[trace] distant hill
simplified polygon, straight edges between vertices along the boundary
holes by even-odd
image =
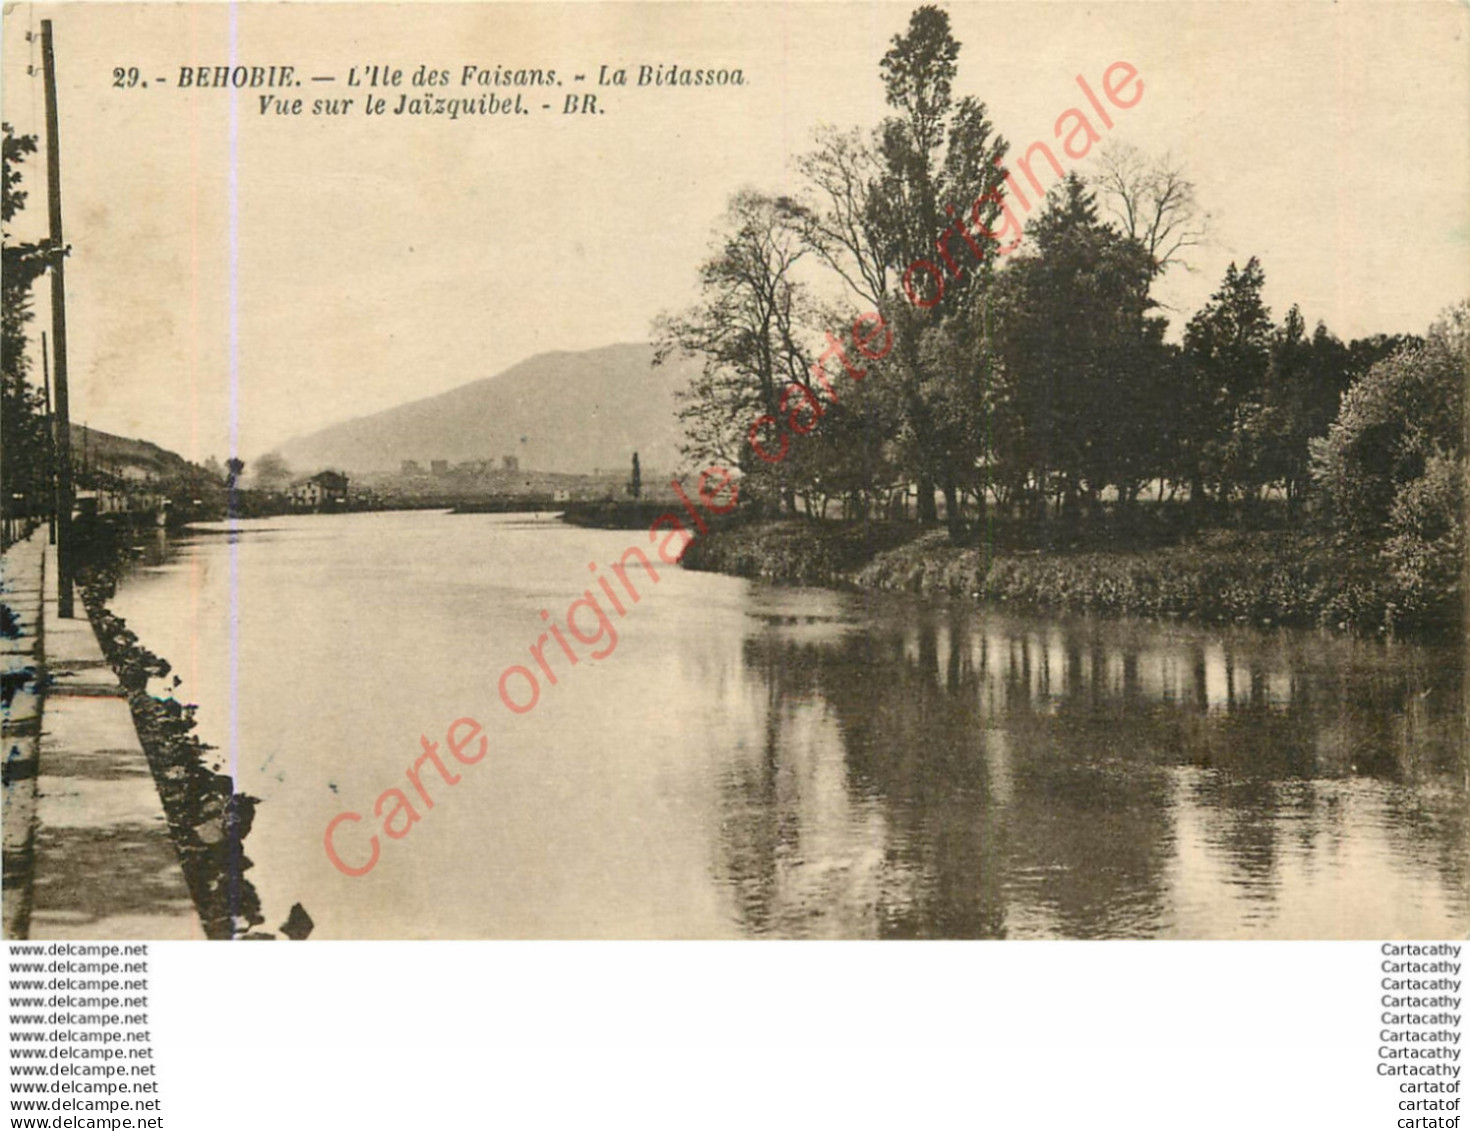
[[[522,469],[581,473],[626,467],[636,450],[645,469],[671,470],[678,465],[679,430],[674,392],[686,386],[698,363],[684,359],[653,368],[651,344],[620,344],[582,352],[559,351],[537,355],[502,372],[449,391],[287,441],[279,450],[297,474],[326,466],[351,472],[396,471],[404,460],[416,460],[427,469],[431,460],[464,461],[516,456]]]
[[[157,478],[179,477],[198,470],[181,456],[148,441],[119,436],[74,423],[70,427],[70,442],[73,465],[80,469],[95,469],[120,473],[127,470]]]

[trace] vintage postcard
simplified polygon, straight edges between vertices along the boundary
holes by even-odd
[[[4,929],[8,939],[1438,939],[1470,930],[1463,609],[1466,376],[1470,349],[1470,106],[1466,8],[1448,3],[589,3],[9,4],[4,11]]]

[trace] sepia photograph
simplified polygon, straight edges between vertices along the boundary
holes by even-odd
[[[1465,726],[1465,391],[1470,372],[1470,82],[1466,8],[1452,3],[14,3],[3,11],[3,88],[3,930],[6,940],[1461,940],[1470,930],[1470,775]]]

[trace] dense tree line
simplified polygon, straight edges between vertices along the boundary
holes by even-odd
[[[1310,333],[1296,305],[1277,323],[1262,299],[1265,273],[1258,258],[1231,264],[1213,295],[1172,343],[1152,289],[1202,239],[1209,221],[1179,166],[1114,144],[1089,178],[1072,173],[1054,183],[1021,232],[1019,192],[1003,166],[1008,148],[979,101],[953,93],[960,49],[943,11],[917,8],[880,63],[890,114],[870,131],[822,132],[799,164],[806,189],[797,195],[735,194],[700,276],[700,301],[655,327],[661,353],[694,352],[706,365],[683,402],[688,458],[741,469],[742,496],[767,510],[864,518],[913,510],[921,523],[945,519],[957,539],[1002,513],[1064,531],[1167,501],[1194,526],[1232,522],[1266,510],[1300,519],[1307,508],[1412,565],[1433,557],[1444,574],[1457,544],[1463,457],[1459,386],[1465,381],[1464,306],[1425,340],[1405,335],[1342,342],[1320,323]],[[894,347],[837,390],[826,379],[837,328],[850,325],[856,309],[880,311]],[[781,422],[755,446],[752,417]],[[919,259],[943,269],[912,270]]]
[[[6,521],[50,511],[50,440],[42,390],[30,377],[30,359],[27,352],[26,325],[32,320],[31,285],[46,269],[52,250],[46,242],[16,241],[9,225],[25,205],[27,194],[21,187],[23,161],[37,149],[35,136],[15,134],[7,122],[3,127],[3,191],[0,195],[0,220],[3,224],[3,262],[0,266],[0,403],[0,504]]]

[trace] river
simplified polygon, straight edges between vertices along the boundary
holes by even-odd
[[[271,930],[301,901],[321,938],[1094,937],[1268,938],[1461,937],[1470,929],[1466,770],[1460,727],[1462,661],[1456,651],[1287,630],[1217,629],[1137,621],[1017,614],[977,606],[776,586],[667,567],[616,622],[616,649],[572,666],[551,646],[559,677],[527,714],[507,710],[496,687],[507,665],[535,666],[527,649],[592,581],[644,533],[570,528],[549,517],[407,512],[276,518],[164,536],[123,578],[111,607],[175,670],[178,698],[198,704],[199,734],[260,805],[246,848]],[[487,756],[469,765],[449,758],[447,729],[467,716],[486,730]],[[327,859],[324,831],[345,811],[333,840],[348,867],[364,865],[376,834],[379,856],[370,873],[349,877]],[[437,744],[452,787],[426,762],[419,778],[431,808],[404,775],[422,755],[421,736]],[[419,819],[410,825],[393,800],[375,817],[375,800],[399,788]]]

